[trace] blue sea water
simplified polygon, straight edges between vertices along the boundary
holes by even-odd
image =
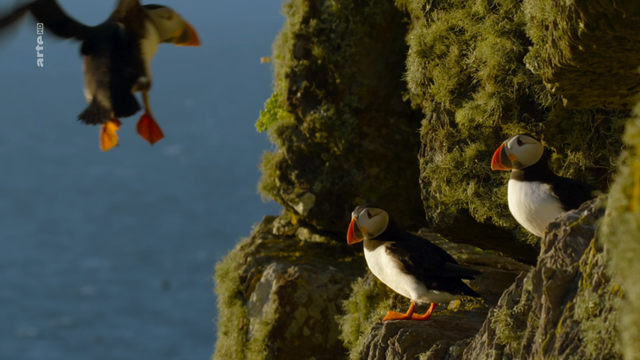
[[[77,43],[57,40],[44,29],[44,69],[36,66],[36,25],[28,20],[12,36],[3,38],[0,48],[0,330],[0,360],[209,359],[215,339],[216,306],[211,277],[215,263],[266,214],[278,214],[281,208],[273,203],[263,203],[256,192],[260,154],[270,147],[265,135],[255,132],[254,123],[271,91],[271,65],[258,62],[261,56],[270,55],[271,45],[284,20],[280,14],[281,0],[205,1],[156,0],[176,9],[198,30],[203,46],[198,49],[162,45],[153,63],[154,84],[150,97],[155,116],[167,137],[152,147],[134,132],[138,115],[123,121],[120,146],[104,154],[98,147],[98,128],[81,124],[75,120],[86,105],[82,90],[81,60]],[[113,9],[113,2],[101,0],[59,0],[70,15],[87,24],[99,24]],[[2,0],[0,8],[7,9],[14,1]]]

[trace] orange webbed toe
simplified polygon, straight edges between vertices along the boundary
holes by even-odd
[[[100,134],[100,149],[105,152],[111,149],[119,144],[119,139],[117,133],[122,123],[117,119],[112,119],[101,125]]]
[[[164,138],[164,135],[161,129],[153,117],[150,114],[146,113],[141,116],[138,122],[137,127],[138,134],[152,145]]]
[[[382,319],[383,322],[391,320],[407,320],[411,318],[412,316],[413,315],[409,315],[392,311],[389,311],[386,316]]]

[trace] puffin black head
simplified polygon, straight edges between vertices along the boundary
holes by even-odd
[[[172,43],[179,46],[200,46],[200,41],[198,36],[193,27],[177,13],[172,9],[162,5],[151,4],[143,6],[158,31],[162,43]]]
[[[370,240],[383,233],[388,227],[390,219],[388,214],[386,211],[370,205],[358,206],[352,213],[352,219],[348,229],[347,238],[348,245],[351,245],[360,242],[365,239]]]
[[[530,135],[523,134],[519,134],[508,139],[501,144],[495,152],[492,158],[491,166],[492,170],[503,170],[505,171],[514,169],[521,170],[538,162],[544,153],[544,149],[541,143]]]

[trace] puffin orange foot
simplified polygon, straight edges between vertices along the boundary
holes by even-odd
[[[424,315],[414,314],[411,317],[412,320],[424,321],[429,319],[434,310],[437,305],[438,304],[432,303],[431,303],[430,307],[426,313]]]
[[[138,122],[137,127],[138,134],[152,145],[164,138],[163,132],[153,117],[148,113],[144,113],[141,117]]]
[[[396,312],[390,311],[387,314],[384,318],[383,321],[394,320],[406,320],[411,319],[413,314],[415,310],[415,303],[411,300],[411,304],[407,312],[407,313],[404,314]]]
[[[108,121],[101,125],[100,136],[100,149],[105,152],[118,145],[119,143],[119,139],[117,133],[122,123],[117,119],[114,118]]]
[[[383,323],[384,321],[393,320],[406,320],[411,319],[412,315],[409,315],[396,312],[392,311],[389,311],[385,317],[383,319]]]

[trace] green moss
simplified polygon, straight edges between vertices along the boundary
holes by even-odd
[[[411,29],[406,38],[410,46],[405,77],[408,85],[407,96],[415,107],[421,109],[425,115],[421,130],[423,147],[420,157],[421,181],[425,206],[428,215],[436,227],[463,209],[468,210],[477,221],[515,230],[519,237],[535,241],[539,239],[527,235],[519,227],[508,210],[506,194],[508,173],[492,172],[490,168],[491,155],[503,140],[518,133],[530,133],[543,140],[552,158],[551,165],[560,175],[580,178],[605,188],[620,146],[619,137],[627,112],[595,110],[566,110],[558,98],[547,90],[540,77],[528,70],[523,60],[532,44],[525,32],[526,16],[519,0],[455,0],[436,2],[405,0],[399,3],[412,17]]]
[[[219,310],[217,328],[218,334],[215,346],[216,350],[212,358],[213,360],[244,359],[247,339],[248,321],[248,313],[243,300],[242,286],[239,276],[239,272],[243,259],[242,252],[238,250],[248,245],[249,239],[244,239],[219,262],[216,264],[214,276],[215,286],[215,292],[217,296]]]
[[[266,130],[271,126],[276,123],[280,121],[285,121],[291,118],[290,114],[284,109],[284,105],[282,97],[280,93],[275,92],[272,96],[265,104],[265,110],[260,112],[260,116],[256,124],[256,127],[259,132],[262,132]]]
[[[628,148],[620,156],[620,165],[609,195],[607,216],[601,230],[601,235],[611,254],[611,268],[615,275],[616,280],[625,294],[620,311],[619,327],[623,345],[622,349],[626,359],[640,359],[640,311],[640,283],[637,278],[640,271],[640,263],[638,259],[640,255],[640,213],[638,209],[640,181],[640,105],[635,107],[634,116],[627,123],[623,139]]]

